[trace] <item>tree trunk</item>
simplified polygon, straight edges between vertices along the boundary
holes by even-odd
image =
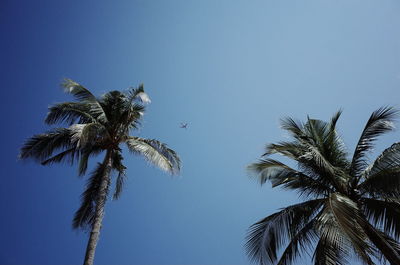
[[[392,265],[400,265],[400,256],[398,252],[382,237],[381,233],[374,228],[367,220],[362,226],[362,227],[369,238],[372,242]]]
[[[104,216],[104,210],[105,204],[107,197],[107,190],[109,185],[110,177],[110,173],[112,165],[112,150],[107,150],[107,152],[103,162],[103,166],[105,166],[105,170],[100,185],[99,194],[96,203],[94,222],[91,231],[89,239],[86,250],[84,265],[93,265],[96,247],[98,242],[100,231],[102,225],[102,221]]]

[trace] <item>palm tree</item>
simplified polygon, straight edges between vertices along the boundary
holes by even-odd
[[[50,125],[58,123],[65,124],[69,127],[54,128],[45,133],[34,135],[26,141],[21,149],[20,159],[32,159],[44,165],[61,162],[78,163],[79,176],[86,173],[89,158],[105,152],[103,162],[98,164],[87,181],[86,188],[81,197],[81,205],[75,214],[72,227],[90,230],[90,236],[87,247],[84,264],[93,264],[94,256],[104,214],[104,208],[109,192],[113,172],[117,173],[115,179],[115,190],[112,198],[118,199],[121,193],[126,175],[126,167],[122,164],[123,158],[121,144],[125,143],[128,149],[134,154],[138,154],[143,156],[154,165],[172,174],[180,173],[180,161],[178,155],[164,144],[154,139],[146,139],[130,135],[130,131],[138,128],[140,120],[145,109],[144,104],[151,102],[141,85],[137,88],[131,88],[127,92],[111,91],[97,99],[87,88],[67,78],[62,85],[67,93],[72,94],[77,101],[59,103],[50,107],[45,122]]]
[[[400,234],[400,143],[395,143],[384,151],[376,160],[369,164],[367,154],[372,150],[373,144],[377,137],[393,129],[393,123],[398,111],[385,106],[372,113],[362,133],[350,160],[342,141],[336,130],[336,124],[342,112],[337,112],[329,122],[308,118],[304,124],[287,117],[281,121],[282,128],[290,134],[292,140],[267,145],[263,158],[247,167],[262,184],[269,180],[273,187],[280,187],[298,192],[303,202],[284,208],[252,225],[248,231],[245,247],[247,254],[252,261],[261,264],[292,264],[304,252],[313,251],[314,264],[347,264],[354,255],[365,264],[372,264],[378,260],[382,262],[388,261],[392,264],[400,264],[400,246],[398,242]],[[279,154],[297,163],[298,170],[269,157],[273,154]]]

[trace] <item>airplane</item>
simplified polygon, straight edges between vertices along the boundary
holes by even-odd
[[[187,129],[188,123],[182,123],[184,122],[180,123],[180,128]]]

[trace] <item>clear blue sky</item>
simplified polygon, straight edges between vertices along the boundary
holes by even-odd
[[[279,141],[286,137],[279,128],[279,117],[290,116],[305,120],[307,114],[319,119],[327,119],[341,107],[344,111],[339,127],[351,152],[364,124],[371,112],[382,105],[400,105],[400,2],[396,0],[299,0],[266,1],[206,0],[69,1],[28,1],[2,0],[0,4],[0,61],[2,130],[0,205],[0,264],[78,264],[82,262],[87,240],[87,234],[71,230],[71,221],[85,182],[76,176],[76,169],[60,165],[49,167],[17,161],[18,149],[26,138],[48,128],[42,123],[50,104],[71,99],[62,93],[59,84],[65,76],[78,81],[99,95],[109,90],[126,88],[143,82],[152,102],[146,114],[141,136],[158,139],[168,144],[180,154],[183,164],[182,176],[173,178],[148,165],[143,159],[126,154],[129,180],[120,200],[108,202],[102,233],[96,255],[96,264],[248,264],[243,247],[246,229],[254,222],[297,200],[295,194],[260,186],[248,178],[244,167],[261,156],[265,143]],[[383,139],[377,147],[377,152],[400,138],[398,131]],[[179,129],[179,122],[189,122],[188,130]]]

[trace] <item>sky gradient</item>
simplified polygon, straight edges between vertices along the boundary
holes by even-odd
[[[21,145],[27,137],[49,129],[43,122],[48,106],[53,103],[71,100],[58,86],[64,77],[70,78],[82,84],[99,96],[109,90],[119,90],[142,83],[152,100],[144,117],[143,128],[135,134],[165,142],[180,155],[183,165],[180,177],[171,177],[152,167],[141,158],[125,153],[129,180],[119,201],[108,201],[105,217],[95,258],[95,264],[249,264],[243,249],[246,230],[252,223],[297,200],[296,194],[259,185],[248,177],[245,166],[259,158],[266,144],[288,138],[279,127],[279,119],[288,115],[303,120],[309,115],[314,118],[327,119],[341,107],[344,111],[338,126],[351,154],[364,124],[372,111],[383,105],[400,106],[400,2],[393,0],[326,0],[260,1],[215,0],[187,1],[182,0],[90,1],[23,1],[3,0],[0,4],[0,28],[2,35],[0,46],[0,69],[3,97],[0,109],[2,114],[2,183],[0,187],[0,264],[78,264],[82,262],[87,241],[86,233],[72,230],[71,223],[74,212],[78,207],[85,180],[77,177],[77,170],[66,165],[42,166],[29,162],[18,161],[17,156]],[[398,131],[381,138],[372,157],[400,138]],[[188,122],[188,130],[179,129],[180,122]]]

